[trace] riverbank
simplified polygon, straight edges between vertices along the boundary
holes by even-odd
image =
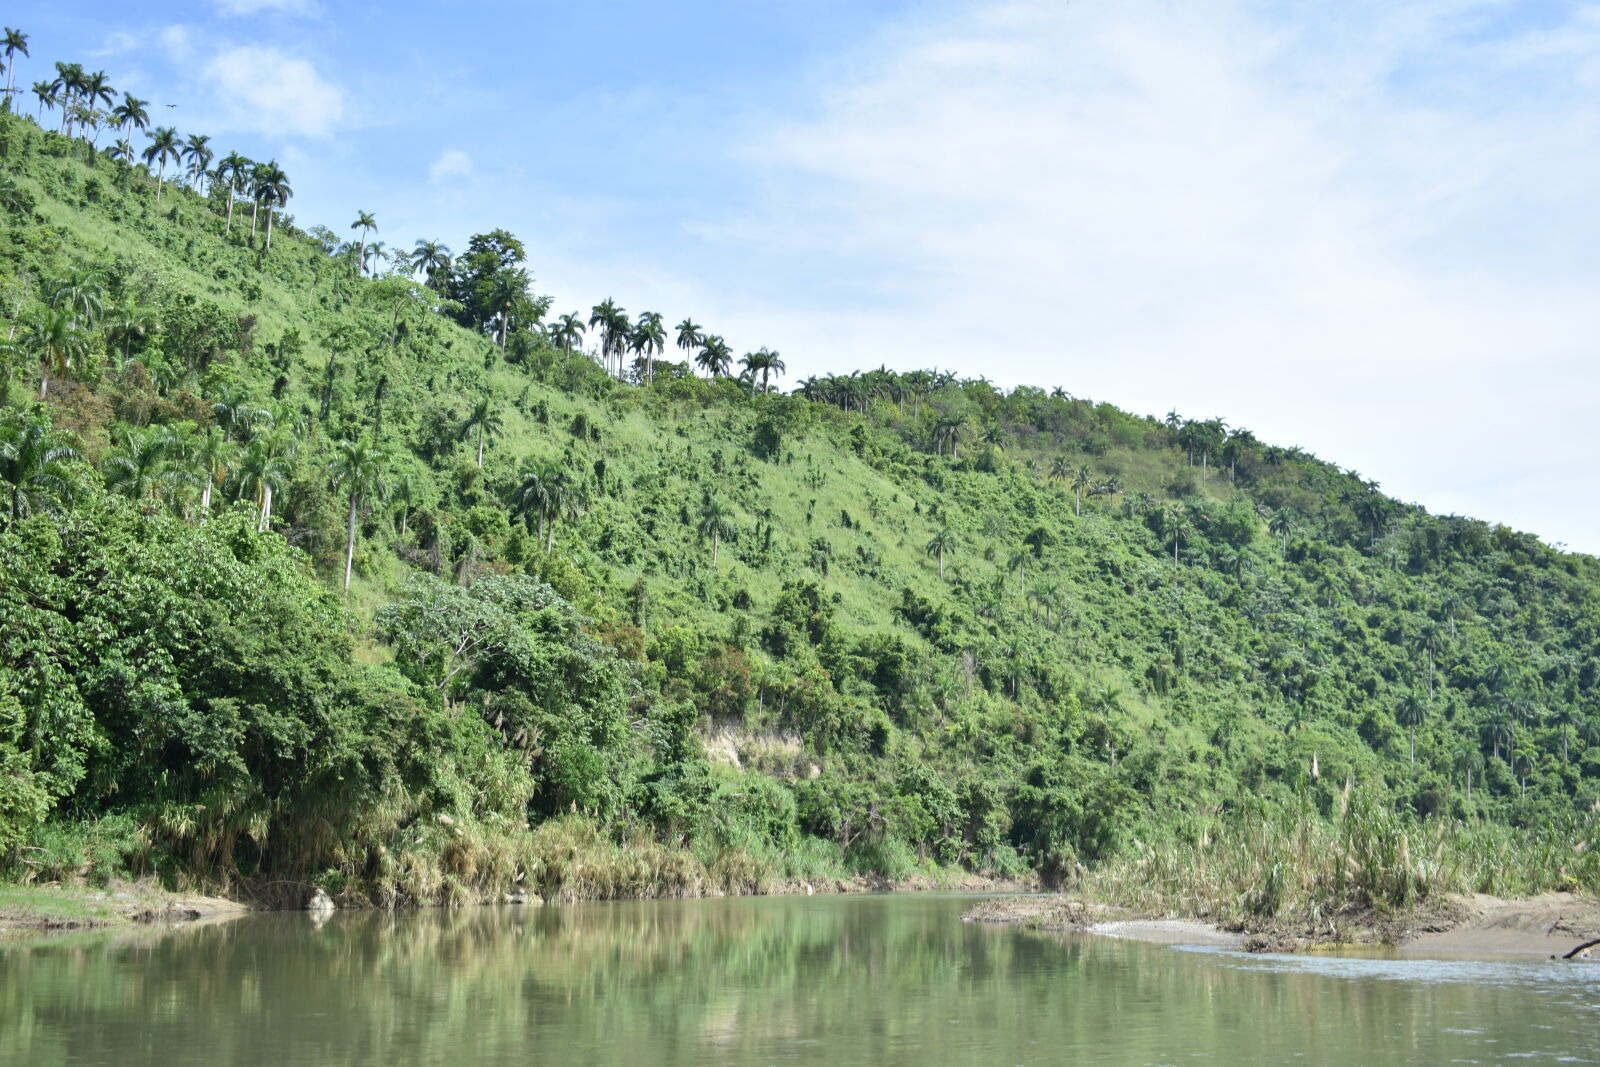
[[[85,886],[0,884],[0,937],[57,933],[146,925],[175,925],[227,920],[255,911],[313,911],[313,900],[329,910],[372,911],[381,908],[357,898],[343,898],[337,906],[308,883],[293,895],[277,890],[269,902],[239,900],[205,894],[169,892],[150,882],[114,882],[103,888]],[[1018,894],[1036,892],[1037,884],[992,878],[963,872],[920,872],[895,880],[872,876],[849,876],[785,880],[750,886],[744,893],[706,884],[689,893],[676,886],[671,894],[638,893],[628,897],[579,895],[570,888],[547,899],[532,893],[494,893],[475,899],[454,898],[434,902],[393,904],[390,908],[452,907],[512,904],[531,906],[588,902],[605,899],[647,899],[654,896],[693,897],[822,895],[888,893],[927,893]]]
[[[1101,902],[1057,895],[985,900],[963,915],[965,921],[1022,925],[1027,929],[1089,933],[1167,943],[1230,945],[1254,952],[1314,952],[1361,946],[1384,946],[1411,957],[1488,956],[1560,957],[1587,941],[1600,938],[1600,899],[1567,893],[1549,893],[1515,901],[1482,895],[1452,896],[1425,902],[1406,914],[1384,915],[1370,909],[1349,911],[1311,924],[1280,920],[1216,924],[1203,917],[1176,917],[1145,914]]]
[[[0,885],[0,936],[113,928],[138,924],[178,924],[235,917],[251,910],[249,905],[221,897],[169,892],[149,883],[114,882],[104,887],[49,885]]]

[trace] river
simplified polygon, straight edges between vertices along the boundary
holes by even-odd
[[[122,932],[0,948],[0,1065],[451,1065],[625,1064],[634,1067],[715,1064],[940,1065],[1276,1063],[1600,1062],[1600,966],[1533,962],[1251,956],[1229,950],[1173,947],[1084,935],[1042,935],[960,922],[969,898],[892,896],[733,899],[336,915],[320,925],[304,914],[268,914],[190,930]]]

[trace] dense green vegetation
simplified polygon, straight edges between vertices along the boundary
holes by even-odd
[[[1213,420],[1141,417],[1068,395],[929,372],[875,371],[808,380],[785,396],[778,352],[734,353],[704,327],[616,303],[553,316],[506,231],[471,236],[460,256],[434,238],[392,255],[371,237],[381,221],[357,211],[351,243],[283,213],[292,191],[284,172],[158,128],[140,153],[128,141],[149,117],[79,70],[39,95],[40,116],[0,113],[0,494],[0,862],[24,879],[151,871],[179,881],[266,887],[309,882],[374,902],[458,898],[534,882],[545,892],[609,895],[747,888],[850,870],[904,876],[920,865],[1072,880],[1095,868],[1190,855],[1290,817],[1344,846],[1353,801],[1381,842],[1446,841],[1466,855],[1434,888],[1600,887],[1599,565],[1509,529],[1401,504],[1359,475]],[[1326,892],[1383,903],[1417,895],[1376,877]],[[122,133],[118,147],[93,147],[102,128]]]

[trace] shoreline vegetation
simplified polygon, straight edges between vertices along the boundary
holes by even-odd
[[[277,886],[268,897],[243,898],[173,891],[148,878],[142,881],[113,880],[102,886],[82,884],[0,884],[0,949],[6,939],[37,934],[50,935],[142,925],[182,926],[198,922],[223,921],[248,914],[268,912],[308,912],[322,916],[337,911],[382,910],[380,906],[349,895],[336,902],[313,883]],[[930,869],[892,880],[879,876],[846,873],[750,882],[728,887],[704,881],[675,885],[639,880],[628,885],[589,883],[581,889],[569,883],[545,896],[518,885],[506,890],[458,896],[447,902],[413,902],[411,908],[511,905],[534,907],[623,900],[690,899],[730,896],[779,896],[929,892],[1015,895],[1037,893],[1037,883],[984,877],[956,869]]]
[[[189,132],[151,125],[145,102],[113,92],[107,74],[63,62],[0,114],[0,875],[10,883],[149,884],[299,908],[313,891],[351,907],[761,892],[815,884],[1038,883],[1132,910],[1334,936],[1357,915],[1417,916],[1454,897],[1600,893],[1600,562],[1489,521],[1428,514],[1358,473],[1215,418],[1139,415],[1068,392],[888,366],[788,383],[777,351],[735,351],[708,327],[612,300],[560,314],[535,288],[523,243],[504,229],[386,249],[368,211],[347,228],[296,223],[289,175]],[[42,66],[7,28],[5,63]]]

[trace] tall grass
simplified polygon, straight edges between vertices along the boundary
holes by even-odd
[[[1186,819],[1150,840],[1139,840],[1122,856],[1083,874],[1078,889],[1090,895],[1143,910],[1207,917],[1222,922],[1288,920],[1316,927],[1355,913],[1398,914],[1448,894],[1481,893],[1514,898],[1559,889],[1600,895],[1600,816],[1568,816],[1528,829],[1434,818],[1425,820],[1349,796],[1332,819],[1323,818],[1307,805],[1225,816],[1214,814]]]

